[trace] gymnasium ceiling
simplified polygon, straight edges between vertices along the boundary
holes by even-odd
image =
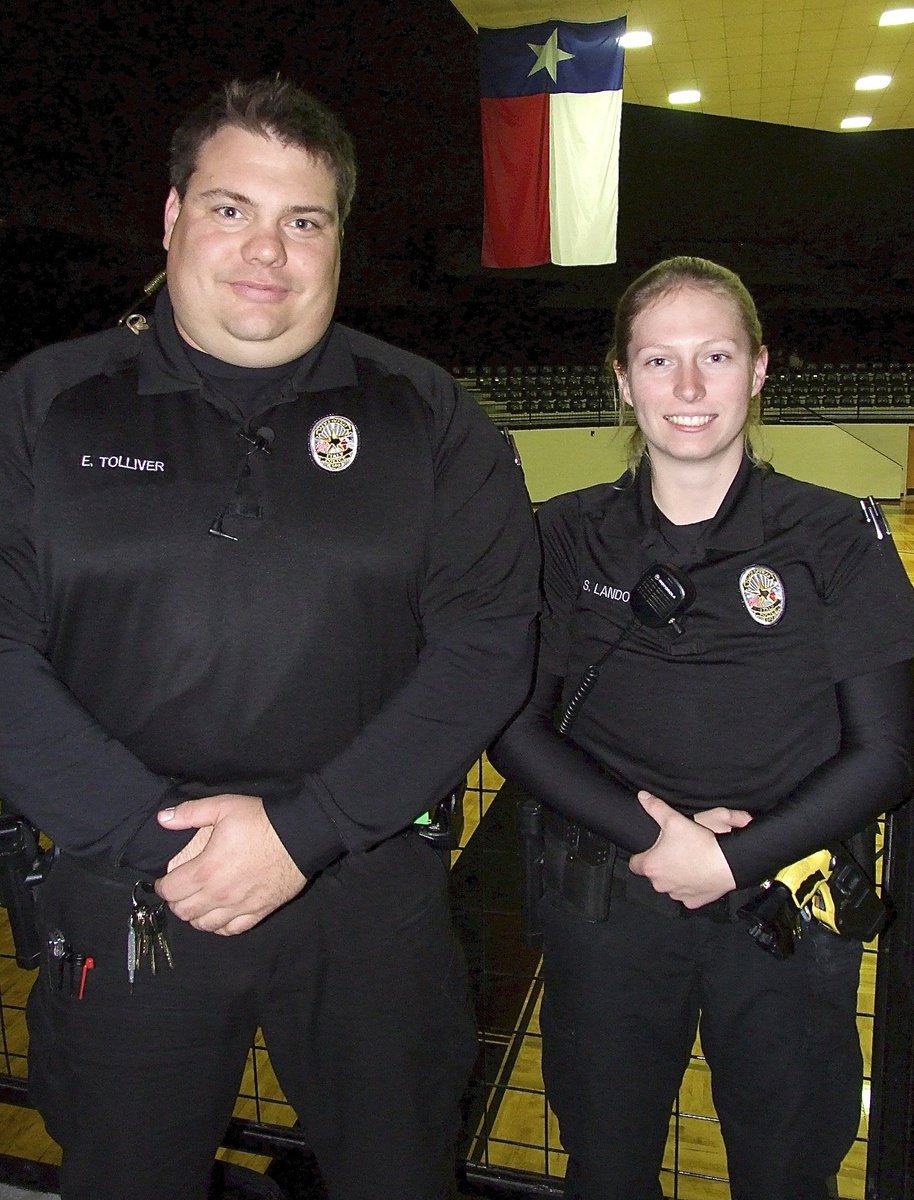
[[[901,0],[630,0],[557,0],[546,4],[520,0],[451,0],[473,28],[514,26],[555,19],[597,21],[627,15],[627,30],[649,30],[653,36],[652,46],[626,50],[623,98],[626,102],[669,108],[669,92],[695,87],[703,93],[700,103],[683,106],[685,110],[837,132],[844,117],[872,116],[869,130],[914,129],[914,23],[879,27],[881,12],[903,6]],[[882,91],[855,91],[855,80],[869,74],[891,74],[892,83]]]

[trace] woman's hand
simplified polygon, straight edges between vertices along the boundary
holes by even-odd
[[[716,807],[711,809],[698,812],[693,815],[692,819],[714,833],[719,834],[729,833],[734,829],[746,827],[752,820],[752,814],[745,810],[733,809],[725,807]]]
[[[646,791],[640,791],[637,798],[644,809],[660,826],[661,833],[651,848],[632,857],[629,864],[631,872],[646,877],[657,892],[669,895],[690,910],[715,901],[735,888],[735,880],[713,832],[702,823],[682,815],[659,798]]]

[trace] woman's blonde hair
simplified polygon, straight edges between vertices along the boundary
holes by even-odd
[[[754,300],[738,275],[727,268],[704,258],[687,256],[675,256],[655,264],[629,285],[618,302],[614,325],[614,339],[606,358],[606,371],[611,372],[616,362],[623,371],[628,371],[628,355],[634,323],[640,314],[658,300],[684,287],[696,287],[711,291],[733,303],[749,343],[751,356],[754,360],[763,346],[762,329]],[[646,443],[631,408],[620,401],[620,425],[634,424],[627,454],[629,468],[636,469],[646,450]],[[751,435],[761,424],[760,394],[750,399],[745,429],[747,452],[754,462],[759,460],[752,446]]]

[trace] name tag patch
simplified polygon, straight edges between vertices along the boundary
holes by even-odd
[[[628,603],[630,599],[630,591],[615,586],[586,578],[582,582],[582,591],[597,596],[624,603]]]
[[[155,472],[164,472],[165,468],[164,462],[159,460],[151,460],[119,455],[96,455],[84,454],[81,458],[81,465],[84,469],[97,466],[103,469],[113,469]]]

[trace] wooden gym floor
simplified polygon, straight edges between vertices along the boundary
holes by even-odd
[[[465,806],[466,828],[461,850],[454,853],[451,877],[455,918],[466,948],[480,1029],[480,1055],[468,1095],[468,1120],[462,1154],[470,1164],[524,1171],[557,1182],[566,1168],[556,1123],[545,1102],[540,1067],[538,957],[523,944],[519,916],[520,874],[513,819],[516,794],[483,758],[470,772]],[[680,1200],[728,1200],[724,1149],[710,1096],[708,1071],[697,1042],[671,1124],[663,1181],[665,1195]],[[0,921],[0,1074],[26,1078],[24,1005],[35,974],[16,968],[5,914]],[[858,1138],[838,1177],[841,1200],[860,1200],[864,1197],[875,957],[871,947],[864,956],[858,1002],[858,1022],[866,1066]],[[289,1126],[295,1118],[276,1081],[260,1039],[252,1048],[235,1115],[259,1123]],[[0,1104],[0,1155],[53,1165],[59,1162],[59,1150],[45,1132],[40,1118],[28,1108]],[[909,576],[914,580],[914,499],[884,507]],[[264,1172],[270,1164],[267,1158],[223,1150],[220,1156]]]

